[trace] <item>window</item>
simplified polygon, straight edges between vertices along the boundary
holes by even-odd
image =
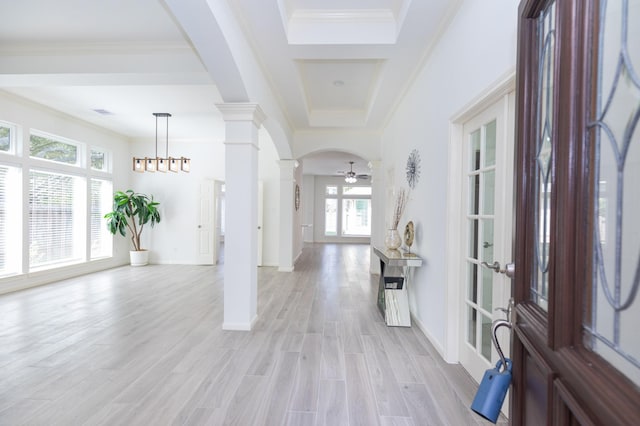
[[[106,156],[106,152],[101,150],[95,149],[91,149],[90,163],[91,169],[99,171],[107,171]]]
[[[339,185],[326,185],[324,189],[325,199],[325,220],[324,235],[328,237],[369,237],[371,234],[371,195],[372,191],[371,186]]]
[[[0,276],[15,274],[20,272],[21,268],[21,247],[22,235],[21,230],[22,216],[19,208],[14,207],[21,205],[21,174],[19,168],[0,165]]]
[[[20,131],[19,126],[0,121],[0,277],[48,269],[112,256],[112,237],[105,225],[104,216],[112,207],[113,185],[109,175],[111,161],[109,151],[65,138],[38,131],[31,131],[28,140],[16,137]],[[10,163],[6,162],[7,154],[11,154]]]
[[[5,123],[0,123],[0,152],[10,153],[14,150],[12,150],[14,142],[13,141],[15,132],[14,127],[9,125]]]
[[[331,186],[326,186],[325,194],[328,195],[337,195],[338,193],[338,188],[337,186],[329,185]]]
[[[54,264],[78,262],[84,260],[85,223],[84,216],[85,207],[84,196],[84,182],[81,178],[68,175],[32,170],[29,174],[29,261],[30,269],[43,267]]]
[[[332,236],[337,236],[337,212],[338,200],[334,198],[334,199],[327,198],[325,201],[325,235]]]
[[[78,145],[73,143],[57,139],[53,136],[46,136],[35,133],[30,134],[30,156],[33,158],[39,158],[66,164],[79,165],[79,161]]]
[[[370,196],[372,191],[370,186],[359,186],[355,187],[351,186],[346,186],[344,187],[343,188],[343,194],[346,195],[366,195]]]
[[[371,236],[371,199],[342,199],[342,217],[343,235],[348,236]]]
[[[106,212],[110,211],[111,207],[113,192],[111,181],[99,179],[91,179],[90,198],[90,239],[91,245],[90,258],[93,259],[111,256],[112,250],[112,243],[113,239],[105,224],[104,216]]]

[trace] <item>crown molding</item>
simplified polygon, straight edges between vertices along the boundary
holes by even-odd
[[[252,121],[256,127],[260,127],[266,118],[266,115],[258,104],[252,103],[221,103],[216,105],[216,106],[223,116],[224,121]]]
[[[302,24],[307,23],[338,23],[342,24],[349,23],[364,23],[368,24],[373,23],[377,23],[396,24],[396,19],[394,14],[388,9],[298,9],[292,13],[289,19],[290,23],[294,22]]]

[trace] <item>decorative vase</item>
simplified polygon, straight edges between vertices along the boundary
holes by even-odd
[[[402,240],[399,234],[397,229],[388,229],[385,238],[385,245],[388,249],[393,250],[397,250],[401,246]]]
[[[144,266],[148,264],[149,253],[147,250],[133,251],[134,250],[130,251],[130,262],[131,266]]]

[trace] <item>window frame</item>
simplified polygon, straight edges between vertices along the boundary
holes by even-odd
[[[372,205],[372,187],[370,183],[347,183],[342,180],[339,182],[332,180],[320,182],[319,191],[321,195],[322,211],[322,221],[321,219],[322,228],[318,235],[321,239],[329,241],[344,240],[350,240],[367,238],[371,238],[371,231],[366,235],[361,235],[349,234],[345,232],[343,220],[344,212],[345,200],[369,200],[370,210]],[[326,204],[329,199],[336,199],[336,234],[327,233],[326,222]],[[357,188],[364,187],[370,188],[370,194],[345,194],[345,188]],[[329,188],[336,188],[336,193],[330,193]],[[369,226],[371,226],[371,219],[369,219]]]
[[[95,223],[96,212],[92,213],[91,196],[91,186],[94,179],[110,182],[111,193],[107,197],[112,200],[114,180],[112,162],[113,155],[112,151],[101,146],[79,141],[35,128],[28,128],[0,119],[0,126],[11,128],[11,145],[9,151],[0,151],[0,166],[15,168],[21,177],[15,181],[19,188],[15,190],[20,199],[11,201],[12,205],[18,206],[16,215],[12,215],[11,226],[19,229],[20,242],[16,242],[8,232],[1,236],[11,238],[12,254],[11,264],[0,275],[0,279],[62,268],[66,266],[85,264],[113,257],[112,237],[107,251],[102,251],[100,256],[92,256],[92,217]],[[73,259],[61,260],[54,260],[34,266],[31,262],[30,249],[31,234],[30,203],[29,199],[31,183],[31,172],[41,172],[69,176],[79,182],[80,191],[74,195],[77,200],[77,212],[79,224],[72,223],[76,235]],[[74,163],[31,156],[31,135],[74,146],[76,151],[76,157]],[[104,156],[103,169],[92,168],[91,152],[101,152]],[[107,213],[111,207],[110,203],[103,201],[101,206]]]

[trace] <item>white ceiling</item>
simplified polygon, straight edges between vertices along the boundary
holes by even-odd
[[[224,126],[215,104],[224,101],[214,81],[180,25],[161,0],[21,0],[0,2],[0,88],[135,139],[152,138],[155,132],[153,112],[171,112],[170,135],[172,140],[215,140],[223,138]],[[458,6],[460,0],[227,0],[240,24],[294,132],[333,129],[379,131],[425,58],[444,21]],[[304,173],[335,174],[337,170],[346,170],[353,156],[324,154],[306,158]],[[363,167],[357,173],[367,173],[365,160],[353,167]],[[112,114],[100,115],[95,109],[104,109]]]

